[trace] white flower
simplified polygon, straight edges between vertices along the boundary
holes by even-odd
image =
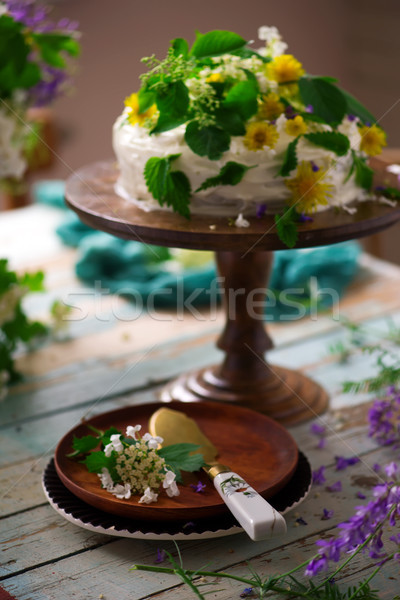
[[[258,36],[260,40],[265,41],[268,48],[268,54],[273,58],[280,55],[284,53],[288,47],[286,43],[282,41],[282,38],[277,28],[273,26],[271,27],[263,26],[258,29]]]
[[[2,2],[0,2],[0,17],[5,14],[7,14],[7,6]]]
[[[126,431],[126,437],[130,437],[136,440],[137,440],[136,433],[140,431],[142,426],[140,425],[132,426],[128,425]]]
[[[176,476],[176,474],[171,471],[166,471],[165,476],[163,483],[163,487],[166,491],[166,492],[169,497],[178,496],[180,493],[175,480]]]
[[[159,436],[153,437],[150,433],[146,433],[142,438],[147,444],[150,449],[157,449],[159,445],[163,443],[163,438]]]
[[[235,226],[241,228],[246,228],[250,226],[250,225],[249,221],[244,218],[242,214],[243,213],[240,213],[234,223]]]
[[[24,138],[22,133],[18,132],[18,122],[16,117],[0,108],[0,180],[9,177],[20,179],[26,168],[26,162],[22,154],[24,143]]]
[[[110,457],[113,450],[120,452],[123,450],[123,445],[120,439],[121,434],[114,434],[110,436],[110,443],[105,446],[104,451],[106,457]]]
[[[97,474],[100,479],[103,488],[108,489],[106,490],[110,491],[110,489],[114,487],[114,484],[110,474],[107,468],[103,467],[102,470],[101,474]]]
[[[112,490],[108,490],[119,499],[129,499],[131,496],[131,487],[129,483],[125,483],[124,485],[118,484],[116,484],[114,488]]]
[[[145,490],[144,495],[140,498],[139,503],[142,503],[149,504],[152,502],[156,502],[158,498],[158,494],[152,491],[150,487],[147,487]]]

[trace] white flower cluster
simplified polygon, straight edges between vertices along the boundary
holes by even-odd
[[[24,140],[19,129],[17,118],[10,112],[0,107],[0,180],[8,177],[20,179],[26,168],[26,162],[22,154],[22,149],[24,144]]]
[[[282,54],[284,54],[288,47],[288,45],[283,41],[281,36],[278,30],[275,26],[263,26],[258,29],[258,38],[261,40],[266,42],[266,48],[262,54],[266,56],[273,58]]]
[[[149,503],[157,501],[158,497],[157,491],[161,484],[170,498],[180,494],[175,480],[176,474],[166,468],[165,460],[157,454],[156,450],[164,440],[158,436],[154,437],[147,433],[141,437],[137,436],[142,426],[127,426],[126,437],[135,441],[127,446],[121,440],[121,434],[110,435],[110,443],[105,446],[104,452],[107,457],[111,456],[113,452],[117,452],[116,463],[116,469],[121,483],[115,484],[108,470],[103,468],[102,473],[98,475],[101,481],[102,487],[120,499],[129,499],[133,493],[142,494],[139,503]]]

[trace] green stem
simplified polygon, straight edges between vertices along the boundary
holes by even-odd
[[[187,574],[192,575],[227,578],[239,581],[240,582],[253,587],[255,581],[222,572],[211,572],[205,571],[191,570],[187,569],[186,572]],[[178,574],[176,569],[162,567],[143,565],[135,565],[129,570],[136,570],[156,572],[168,574]]]
[[[367,586],[368,584],[378,572],[379,572],[383,565],[379,565],[372,573],[360,586],[350,597],[348,600],[353,600],[361,590]],[[385,561],[385,563],[389,560],[393,558],[394,554],[391,554]]]

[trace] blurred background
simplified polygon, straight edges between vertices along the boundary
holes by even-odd
[[[76,169],[91,162],[112,157],[111,136],[112,124],[122,110],[124,98],[139,87],[138,75],[145,70],[140,61],[141,57],[153,54],[163,58],[171,38],[183,37],[193,42],[195,30],[226,29],[236,31],[246,38],[257,40],[257,28],[262,25],[274,25],[278,27],[291,52],[302,62],[309,73],[337,76],[341,85],[361,100],[377,118],[388,134],[388,147],[400,147],[400,90],[398,74],[400,51],[400,38],[398,31],[400,4],[398,0],[335,0],[288,0],[284,2],[265,0],[203,0],[199,3],[188,0],[114,0],[54,0],[50,3],[54,21],[65,16],[80,23],[82,52],[74,78],[75,89],[58,100],[52,109],[57,157],[49,167],[31,175],[31,179],[66,178]],[[375,255],[400,264],[399,229],[399,225],[365,241],[366,248]]]

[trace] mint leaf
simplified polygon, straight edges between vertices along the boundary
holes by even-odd
[[[348,92],[344,90],[341,90],[345,98],[346,102],[346,113],[359,117],[363,123],[368,123],[372,124],[376,123],[376,119],[357,99]]]
[[[203,455],[198,453],[191,454],[201,447],[198,445],[187,443],[181,443],[179,444],[174,444],[157,450],[157,454],[165,460],[168,466],[175,472],[177,481],[182,483],[182,478],[181,471],[193,472],[198,470],[205,464]]]
[[[231,135],[236,136],[240,136],[245,134],[246,130],[244,125],[243,120],[239,114],[234,109],[226,107],[221,107],[216,110],[215,114],[217,125],[227,132]]]
[[[279,176],[286,177],[295,169],[298,163],[297,155],[296,150],[297,144],[300,138],[298,137],[288,144],[285,154],[283,163],[278,173]]]
[[[347,104],[346,98],[340,89],[329,81],[324,78],[318,77],[301,77],[299,81],[299,87],[301,98],[305,105],[311,104],[313,107],[313,114],[323,119],[328,123],[333,124],[341,122],[346,112]]]
[[[80,438],[74,436],[72,446],[75,452],[85,454],[95,448],[99,445],[99,439],[94,436],[88,435]]]
[[[246,41],[239,35],[233,32],[222,30],[216,30],[203,34],[197,32],[195,41],[190,51],[190,55],[201,58],[216,56],[234,51],[240,48],[246,44]]]
[[[278,236],[281,241],[289,248],[293,248],[296,244],[298,237],[298,233],[297,226],[298,216],[293,206],[285,211],[282,215],[275,215],[274,219],[275,221]]]
[[[350,143],[348,138],[344,135],[338,132],[330,131],[323,131],[325,132],[320,132],[305,134],[304,138],[311,142],[313,144],[335,153],[339,156],[343,156],[349,151],[350,147]]]
[[[353,151],[352,153],[355,169],[355,180],[358,185],[363,188],[369,191],[372,188],[374,171],[366,164],[365,160],[361,158]]]
[[[250,167],[230,160],[227,164],[222,167],[218,175],[213,177],[207,178],[196,191],[197,192],[213,187],[223,185],[237,185],[242,179],[244,175],[249,169],[254,168],[254,166]]]
[[[176,56],[180,56],[181,55],[185,58],[189,57],[188,56],[189,51],[188,42],[183,38],[175,38],[175,39],[171,41],[171,47],[173,48],[175,57]]]
[[[174,211],[189,219],[190,214],[189,207],[191,191],[190,183],[186,175],[180,171],[171,171],[171,163],[181,155],[179,154],[174,155],[170,155],[164,158],[152,157],[146,163],[144,173],[145,181],[150,192],[161,206],[165,204],[172,207]]]
[[[229,91],[225,99],[223,106],[235,111],[237,111],[243,120],[247,120],[257,112],[258,108],[258,104],[257,100],[258,94],[258,88],[255,82],[251,80],[237,82]]]
[[[230,135],[219,127],[212,125],[201,127],[196,120],[190,122],[186,128],[185,135],[185,141],[194,153],[200,156],[206,156],[211,160],[218,160],[226,150],[228,150],[230,146]]]

